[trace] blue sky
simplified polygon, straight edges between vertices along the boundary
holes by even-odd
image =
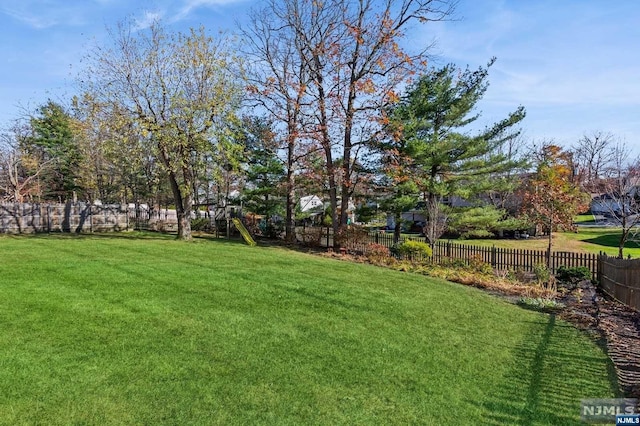
[[[450,62],[474,68],[485,64],[493,55],[498,58],[490,73],[490,86],[480,106],[482,113],[480,124],[488,124],[503,118],[519,105],[524,105],[528,113],[523,125],[525,139],[539,141],[552,139],[565,146],[571,145],[586,132],[601,130],[613,133],[640,153],[640,2],[632,0],[460,0],[454,21],[415,26],[410,33],[409,45],[421,46],[436,40],[431,65],[438,66]],[[241,21],[249,8],[261,2],[250,0],[0,0],[0,56],[3,62],[0,68],[0,126],[4,127],[26,109],[31,110],[51,98],[65,103],[75,92],[73,78],[82,68],[81,60],[91,45],[106,39],[106,28],[130,17],[142,28],[151,20],[159,18],[172,29],[184,31],[204,24],[212,33],[222,29],[233,31],[236,21]]]

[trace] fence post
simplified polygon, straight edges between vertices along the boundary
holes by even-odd
[[[491,249],[491,264],[492,268],[495,268],[496,266],[496,248],[494,244]]]
[[[328,250],[329,246],[329,235],[330,229],[327,225],[326,231],[327,229],[327,238],[326,236],[327,247],[326,247]]]
[[[602,277],[604,258],[604,254],[601,250],[597,256],[597,267],[596,265],[597,273],[597,281],[599,286],[602,287]]]

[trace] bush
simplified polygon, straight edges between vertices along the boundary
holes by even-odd
[[[360,250],[365,251],[370,239],[368,231],[361,226],[353,225],[349,225],[340,227],[337,234],[333,237],[336,244],[349,250]]]
[[[551,279],[551,272],[544,263],[539,263],[533,266],[533,270],[537,283],[541,285],[548,283]]]
[[[261,230],[263,236],[270,239],[277,239],[281,237],[284,231],[284,228],[281,222],[275,223],[270,222],[266,224],[263,230]]]
[[[475,255],[469,258],[469,269],[475,272],[486,274],[493,274],[493,269],[490,264],[485,262],[480,255]]]
[[[533,271],[538,285],[543,289],[550,292],[555,293],[556,289],[556,280],[549,269],[545,264],[540,263],[534,266]]]
[[[590,281],[592,276],[590,269],[586,267],[567,267],[563,265],[559,267],[556,273],[556,277],[558,281],[565,283],[574,284],[584,281]]]
[[[423,242],[415,241],[411,240],[407,240],[401,244],[397,248],[397,252],[402,256],[411,258],[416,257],[432,257],[432,249],[427,243]]]
[[[444,268],[465,268],[467,265],[465,260],[464,259],[454,258],[444,258],[438,263]]]
[[[523,297],[518,300],[518,305],[524,306],[528,308],[547,312],[560,310],[565,306],[562,303],[550,298],[542,298]]]
[[[391,254],[389,248],[383,245],[375,243],[371,243],[366,246],[366,256],[369,261],[373,263],[385,263],[389,259]]]
[[[460,239],[464,240],[465,239],[487,238],[491,238],[496,237],[494,233],[487,230],[482,229],[479,229],[475,230],[471,230],[467,232],[465,232],[460,235]]]

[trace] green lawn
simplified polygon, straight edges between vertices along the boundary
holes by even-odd
[[[577,232],[554,232],[552,248],[555,251],[566,251],[595,253],[604,252],[612,256],[618,256],[618,247],[621,231],[613,227],[579,227]],[[496,247],[535,250],[546,250],[548,245],[548,240],[545,238],[532,238],[527,240],[519,239],[471,239],[456,241],[464,244],[488,246],[496,245]],[[634,258],[640,257],[640,243],[633,241],[626,241],[624,252],[625,256],[630,255]]]
[[[294,424],[491,424],[564,425],[579,424],[579,399],[616,397],[611,366],[604,352],[582,333],[552,316],[524,310],[473,288],[371,266],[331,260],[276,248],[251,248],[237,243],[205,240],[185,244],[160,235],[0,237],[0,423],[5,424]]]
[[[587,214],[581,214],[576,216],[574,220],[575,223],[581,225],[591,224],[595,224],[596,222],[594,218],[593,214],[589,213]]]

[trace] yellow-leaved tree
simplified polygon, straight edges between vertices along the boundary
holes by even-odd
[[[242,95],[241,66],[228,39],[222,37],[215,39],[208,35],[204,29],[192,30],[189,34],[169,33],[158,22],[143,30],[135,29],[132,23],[123,23],[110,32],[110,45],[97,46],[86,56],[87,65],[80,84],[93,100],[111,111],[110,120],[120,121],[124,125],[116,126],[135,130],[140,141],[150,147],[151,152],[161,166],[170,186],[178,220],[178,239],[191,240],[190,216],[194,206],[195,183],[204,157],[215,158],[227,147],[232,139],[232,125],[235,121]]]

